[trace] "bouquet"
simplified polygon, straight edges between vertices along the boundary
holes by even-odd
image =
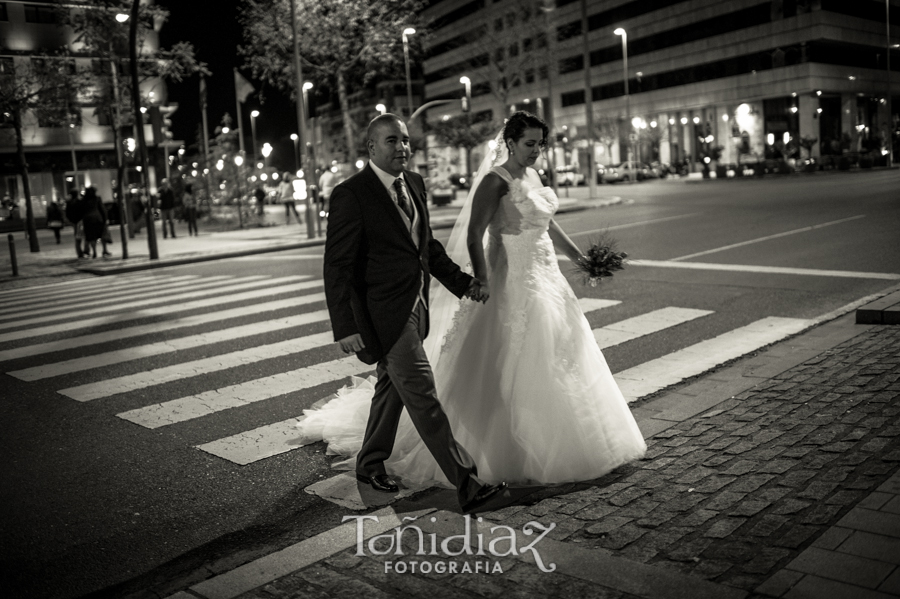
[[[576,271],[584,277],[584,282],[595,288],[601,281],[603,277],[612,277],[615,271],[624,269],[624,261],[627,256],[625,252],[617,251],[615,240],[604,235],[592,242],[590,246],[579,260],[575,262]]]

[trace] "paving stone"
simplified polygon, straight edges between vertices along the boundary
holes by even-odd
[[[709,444],[707,448],[714,450],[723,450],[736,443],[739,441],[739,438],[730,436],[726,436],[728,437],[723,437]]]
[[[574,517],[582,520],[591,521],[599,520],[616,512],[619,508],[605,504],[597,504],[583,509],[573,514]]]
[[[797,494],[798,497],[817,500],[821,500],[832,493],[837,486],[837,483],[823,482],[816,481],[807,486],[803,491]]]
[[[856,505],[865,495],[865,493],[857,490],[848,490],[844,489],[837,492],[826,500],[826,504],[841,505],[839,506],[852,505]]]
[[[855,470],[852,468],[841,467],[843,468],[836,468],[830,469],[822,473],[818,480],[822,482],[837,482],[835,483],[843,482]]]
[[[658,458],[648,463],[642,463],[641,466],[643,469],[652,470],[659,470],[677,461],[677,458],[673,457],[669,458]]]
[[[740,501],[746,497],[746,493],[742,493],[731,491],[730,490],[721,492],[715,495],[708,501],[704,503],[704,508],[709,510],[722,511]]]
[[[805,456],[810,453],[813,449],[809,447],[792,447],[782,452],[781,456],[789,458],[801,458]]]
[[[624,517],[642,518],[654,510],[663,503],[659,501],[655,501],[650,495],[632,502],[618,511],[616,515]]]
[[[821,447],[820,451],[831,453],[844,453],[851,450],[856,443],[852,441],[842,441],[840,442],[832,443]]]
[[[733,456],[725,456],[719,455],[709,459],[702,463],[702,465],[711,468],[724,464],[731,461],[735,459]]]
[[[762,500],[757,500],[747,500],[742,502],[728,512],[728,516],[738,516],[749,517],[758,513],[771,505],[771,502]]]
[[[669,511],[661,511],[655,510],[654,512],[650,513],[636,521],[636,525],[646,528],[654,529],[673,520],[677,515],[677,513]]]
[[[777,503],[771,514],[785,515],[794,514],[810,506],[810,502],[801,501],[793,498],[789,498]]]
[[[764,489],[755,494],[757,498],[769,501],[773,503],[781,499],[792,492],[791,489],[783,487],[769,487],[771,488]]]
[[[727,517],[716,522],[705,532],[703,536],[711,538],[724,538],[733,533],[736,529],[745,524],[747,520],[743,518],[731,518]]]
[[[606,549],[618,550],[623,548],[648,533],[648,529],[637,526],[629,523],[612,531],[599,541],[599,545]]]
[[[794,470],[779,478],[776,484],[789,487],[796,487],[804,483],[816,475],[815,471],[802,469],[800,470]]]
[[[683,493],[678,497],[663,504],[665,509],[669,511],[682,512],[690,509],[707,498],[705,495],[697,493]]]
[[[768,474],[754,474],[752,475],[746,475],[741,477],[735,482],[729,486],[729,490],[737,492],[742,492],[749,493],[754,491],[775,478],[775,476]]]
[[[754,441],[743,441],[736,444],[731,445],[725,449],[726,453],[734,455],[739,455],[751,450],[757,447],[759,443]]]
[[[759,548],[754,544],[742,541],[727,541],[713,542],[703,553],[703,557],[711,559],[715,559],[726,560],[735,564],[743,564],[752,560],[755,556],[759,554]]]
[[[775,542],[775,545],[790,548],[797,548],[820,530],[819,527],[804,525],[796,525],[789,528],[785,534]]]
[[[729,466],[727,470],[724,471],[723,474],[740,476],[754,471],[758,469],[760,465],[758,462],[751,460],[742,460],[737,461]]]
[[[799,461],[790,459],[778,459],[761,464],[757,470],[761,473],[766,473],[781,474],[800,463]]]
[[[871,464],[867,466],[863,472],[865,475],[874,476],[881,476],[890,472],[896,467],[889,464],[880,464]]]
[[[674,484],[669,484],[657,489],[653,489],[652,496],[654,500],[665,503],[673,500],[688,492],[689,487],[688,485]]]
[[[769,514],[764,516],[749,530],[749,534],[754,536],[767,537],[769,536],[790,521],[790,518],[782,516]]]
[[[890,444],[891,440],[883,438],[877,438],[871,440],[867,442],[861,447],[861,451],[872,453],[879,452]]]
[[[680,543],[674,548],[667,552],[667,557],[671,560],[678,562],[692,561],[700,556],[713,541],[705,538],[698,538],[686,542]]]
[[[701,560],[701,562],[696,566],[692,572],[693,575],[709,580],[717,578],[732,568],[733,564],[725,561],[711,560]]]
[[[695,488],[695,492],[700,493],[714,493],[724,487],[733,483],[739,477],[720,475],[714,475],[708,477],[700,484]],[[738,491],[742,489],[734,489]]]
[[[700,509],[693,512],[678,521],[679,526],[699,527],[711,519],[719,515],[718,511],[704,509]]]
[[[866,428],[857,428],[852,431],[846,435],[840,440],[844,442],[849,441],[857,441],[868,435],[870,431]]]
[[[624,506],[637,499],[649,493],[647,489],[636,487],[630,487],[630,488],[616,494],[608,498],[607,501],[614,506]]]
[[[811,509],[804,513],[800,521],[801,524],[811,524],[824,525],[832,521],[844,506],[842,505],[836,505],[818,504]]]
[[[614,516],[614,517],[605,518],[600,522],[584,529],[585,534],[592,536],[598,536],[610,533],[612,531],[632,521],[634,518],[630,518]]]

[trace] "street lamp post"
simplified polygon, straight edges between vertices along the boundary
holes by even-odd
[[[413,105],[410,68],[408,41],[408,36],[415,34],[416,30],[413,28],[406,28],[402,33],[403,47],[404,51],[405,67],[407,93],[408,113],[411,115],[413,111]]]
[[[894,158],[893,153],[893,144],[894,130],[892,108],[892,92],[891,77],[890,54],[892,46],[890,34],[890,0],[885,0],[886,18],[886,44],[887,92],[886,103],[888,127],[888,149],[887,164],[888,168],[892,167]]]
[[[301,155],[300,160],[301,166],[304,162],[303,151],[307,136],[303,95],[303,83],[302,66],[299,53],[299,42],[297,30],[296,0],[289,0],[292,38],[293,61],[295,81],[295,91],[297,99],[297,109],[299,146]],[[306,218],[308,238],[312,239],[317,235],[311,218]],[[307,195],[306,206],[306,215],[311,214],[309,195]],[[314,172],[314,168],[308,168],[305,172]]]
[[[149,182],[149,161],[141,115],[141,103],[138,73],[137,40],[137,28],[140,4],[140,0],[133,0],[130,16],[129,47],[131,66],[131,80],[138,149],[140,153],[140,171],[142,178],[142,187],[148,200],[148,208],[145,213],[146,219],[149,256],[151,260],[159,259],[153,211],[153,203],[150,197]]]
[[[242,196],[241,175],[240,168],[243,163],[243,158],[239,153],[234,158],[236,177],[235,176],[237,191],[237,203],[239,219],[239,228],[243,229],[242,200]]]
[[[586,114],[586,136],[588,155],[588,167],[587,172],[589,193],[592,198],[596,195],[596,182],[597,175],[595,166],[594,145],[593,102],[591,79],[590,47],[588,34],[589,30],[587,0],[581,0],[581,23],[583,36],[584,87]]]
[[[386,113],[386,106],[382,103],[378,103],[375,108],[382,115]]]
[[[625,122],[628,129],[628,144],[626,147],[626,162],[628,163],[629,183],[635,178],[632,167],[630,153],[631,132],[630,117],[630,105],[628,75],[627,33],[622,27],[615,29],[614,33],[622,37],[623,65],[624,92],[625,94]]]
[[[264,159],[264,167],[268,167],[268,159],[272,152],[274,148],[267,142],[262,145],[261,152]]]
[[[257,157],[256,150],[257,146],[256,135],[256,127],[255,123],[256,119],[260,114],[258,110],[253,110],[250,114],[251,119],[252,147],[252,156],[253,164],[255,165],[257,161]]]
[[[462,76],[459,81],[465,86],[465,96],[462,102],[462,106],[461,107],[463,112],[469,112],[471,108],[471,80],[466,76]]]
[[[299,155],[298,145],[299,137],[296,133],[292,133],[290,137],[293,143],[295,159],[295,171],[300,170]]]

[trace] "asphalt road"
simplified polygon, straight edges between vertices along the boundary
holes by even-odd
[[[322,321],[33,381],[23,381],[6,374],[33,366],[215,331],[225,325],[212,322],[170,331],[164,315],[141,318],[128,325],[160,323],[158,332],[0,363],[0,449],[3,454],[0,533],[0,571],[6,596],[71,598],[119,584],[109,597],[167,580],[187,581],[206,577],[205,567],[231,567],[337,525],[346,511],[305,493],[303,488],[333,473],[319,444],[240,466],[196,449],[197,445],[293,416],[339,387],[337,381],[150,431],[116,417],[121,412],[343,357],[333,344],[85,402],[60,395],[58,390],[330,330]],[[899,283],[880,274],[900,274],[900,173],[880,171],[772,179],[690,183],[669,181],[599,187],[601,195],[623,199],[620,205],[559,216],[559,222],[580,246],[604,231],[638,262],[597,287],[585,286],[571,275],[576,295],[622,302],[589,314],[591,327],[601,327],[666,307],[703,309],[713,314],[603,350],[615,373],[770,316],[811,319]],[[141,276],[161,287],[179,275],[277,278],[292,275],[321,276],[321,247],[142,272]],[[325,308],[321,302],[262,314],[237,315],[226,322],[229,328]],[[4,342],[3,350],[72,337],[63,332]],[[89,332],[115,331],[119,325],[111,321],[94,325]],[[154,307],[180,308],[163,295]],[[249,307],[265,298],[228,305]],[[93,298],[85,298],[78,307],[89,307]],[[749,272],[741,266],[763,267]]]

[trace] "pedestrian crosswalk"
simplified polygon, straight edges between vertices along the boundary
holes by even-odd
[[[311,397],[324,398],[356,376],[372,374],[373,368],[340,353],[333,341],[321,279],[303,275],[275,276],[190,275],[142,277],[140,273],[0,292],[0,364],[4,389],[19,385],[44,385],[63,398],[83,403],[128,401],[129,405],[113,417],[149,431],[191,422],[202,424],[205,418],[272,400],[305,398],[292,418],[272,417],[273,422],[240,430],[228,430],[219,438],[195,443],[194,448],[244,466],[300,447],[295,427]],[[784,318],[766,318],[613,374],[630,402],[808,327],[812,321]],[[599,346],[606,349],[683,327],[714,315],[714,311],[667,306],[592,329]],[[617,299],[583,298],[579,302],[588,318],[623,303]]]

